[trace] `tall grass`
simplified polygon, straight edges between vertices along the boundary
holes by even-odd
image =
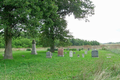
[[[46,52],[48,51],[37,51],[38,55],[30,55],[31,51],[13,51],[13,55],[14,59],[12,60],[3,60],[2,52],[0,52],[0,79],[3,80],[103,80],[120,79],[120,68],[119,70],[120,62],[120,54],[115,54],[109,51],[103,50],[99,50],[99,58],[92,58],[91,55],[91,51],[88,51],[88,54],[85,54],[85,56],[83,59],[82,54],[84,53],[83,49],[82,51],[76,51],[75,50],[76,54],[75,53],[71,59],[69,56],[69,51],[64,51],[68,53],[63,55],[65,56],[63,57],[58,57],[57,54],[58,56],[57,52],[54,52],[52,57],[51,59],[47,58],[46,57]],[[110,54],[111,58],[107,58],[108,54]],[[76,57],[79,53],[80,57]]]

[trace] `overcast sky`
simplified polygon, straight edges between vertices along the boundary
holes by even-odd
[[[68,23],[67,27],[74,37],[75,38],[77,38],[92,41],[90,40],[95,40],[101,43],[114,42],[120,42],[120,19],[119,21],[120,17],[120,0],[92,0],[96,7],[95,10],[95,15],[92,15],[94,16],[87,18],[91,21],[90,22],[86,22],[83,20],[74,19],[74,16],[70,16],[69,18],[67,15],[66,19]]]

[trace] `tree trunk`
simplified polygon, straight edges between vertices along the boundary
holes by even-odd
[[[55,49],[54,45],[55,47],[54,43],[55,45],[54,40],[54,36],[52,36],[52,39],[50,44],[51,46],[50,47],[50,51],[53,52],[54,52],[54,47]]]
[[[5,39],[5,46],[4,59],[13,59],[12,52],[12,39],[11,32],[12,31],[8,30],[8,27],[5,31],[4,37]]]
[[[54,44],[50,46],[50,51],[53,52],[54,52]]]

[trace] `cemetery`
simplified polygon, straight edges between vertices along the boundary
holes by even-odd
[[[74,48],[73,51],[69,49],[69,50],[66,48],[64,48],[64,50],[60,48],[56,49],[59,50],[52,53],[46,49],[41,48],[41,49],[39,48],[31,47],[31,51],[21,50],[13,50],[13,55],[14,59],[12,60],[3,60],[3,49],[0,49],[0,78],[3,80],[5,79],[8,80],[8,79],[13,80],[14,78],[17,80],[24,80],[22,79],[29,80],[27,79],[31,80],[31,79],[35,80],[39,78],[45,80],[49,79],[54,80],[60,80],[58,79],[66,80],[70,80],[74,79],[81,80],[89,80],[98,79],[100,74],[102,75],[101,79],[106,77],[106,74],[108,79],[108,80],[111,78],[115,79],[115,77],[115,76],[119,76],[119,74],[120,68],[119,70],[120,61],[119,59],[120,55],[109,51],[100,49],[94,50],[90,49],[89,51],[86,49],[79,51],[78,50]],[[33,52],[38,54],[32,54],[30,53]],[[102,74],[103,70],[105,72]],[[114,77],[110,77],[113,76],[114,76]],[[35,50],[37,51],[34,51]]]
[[[109,1],[109,6],[108,3],[102,2],[102,9],[101,5],[95,4],[97,2],[94,0],[1,0],[0,5],[0,80],[120,80],[120,45],[119,39],[118,35],[120,31],[119,27],[115,25],[119,25],[119,13],[117,12],[119,9],[118,5],[116,6],[117,1]],[[95,18],[89,18],[95,14],[95,11],[100,11]],[[113,40],[116,42],[109,42],[105,40]],[[112,8],[115,11],[111,11]],[[116,18],[118,18],[118,23],[116,19]],[[111,18],[109,22],[109,17]],[[115,38],[116,34],[118,36]],[[111,13],[114,12],[115,14]],[[95,9],[98,8],[98,10]],[[115,28],[110,27],[115,27]]]

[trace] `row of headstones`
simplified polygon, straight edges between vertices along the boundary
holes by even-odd
[[[59,48],[58,51],[58,56],[63,57],[64,57],[63,49]],[[98,57],[98,51],[96,50],[92,50],[92,57]],[[54,55],[50,52],[46,52],[46,58],[52,58],[52,55]],[[76,52],[72,53],[74,52],[72,51],[69,52],[69,57],[73,57],[73,54],[76,54],[74,53]],[[87,54],[87,51],[85,51],[85,54]],[[82,54],[82,57],[84,57],[84,54]],[[80,57],[79,53],[77,56]],[[65,54],[67,53],[66,51]]]
[[[36,55],[37,54],[36,49],[36,43],[34,39],[32,42],[32,50],[31,54],[35,54]],[[59,48],[58,51],[58,56],[64,57],[63,50],[65,49]],[[98,57],[98,51],[96,50],[92,50],[92,57]],[[46,55],[47,58],[51,58],[52,57],[52,53],[51,52],[47,52]],[[73,57],[73,53],[74,52],[70,51],[69,56],[72,57]],[[87,51],[85,51],[85,54],[87,54]],[[84,54],[81,55],[84,57]],[[89,52],[89,47],[88,50]],[[79,53],[78,56],[79,58]],[[75,55],[75,52],[74,53]]]
[[[67,50],[69,51],[71,49],[68,48]],[[77,51],[80,51],[80,49],[77,49]],[[88,48],[88,52],[90,49],[91,48]],[[82,48],[82,50],[83,50],[83,49]]]
[[[34,39],[32,42],[32,49],[31,54],[37,54],[36,49],[36,43]],[[61,50],[58,51],[60,54],[61,57]],[[88,52],[90,50],[88,47]],[[68,49],[69,51],[69,48]],[[79,52],[79,49],[78,50]]]

